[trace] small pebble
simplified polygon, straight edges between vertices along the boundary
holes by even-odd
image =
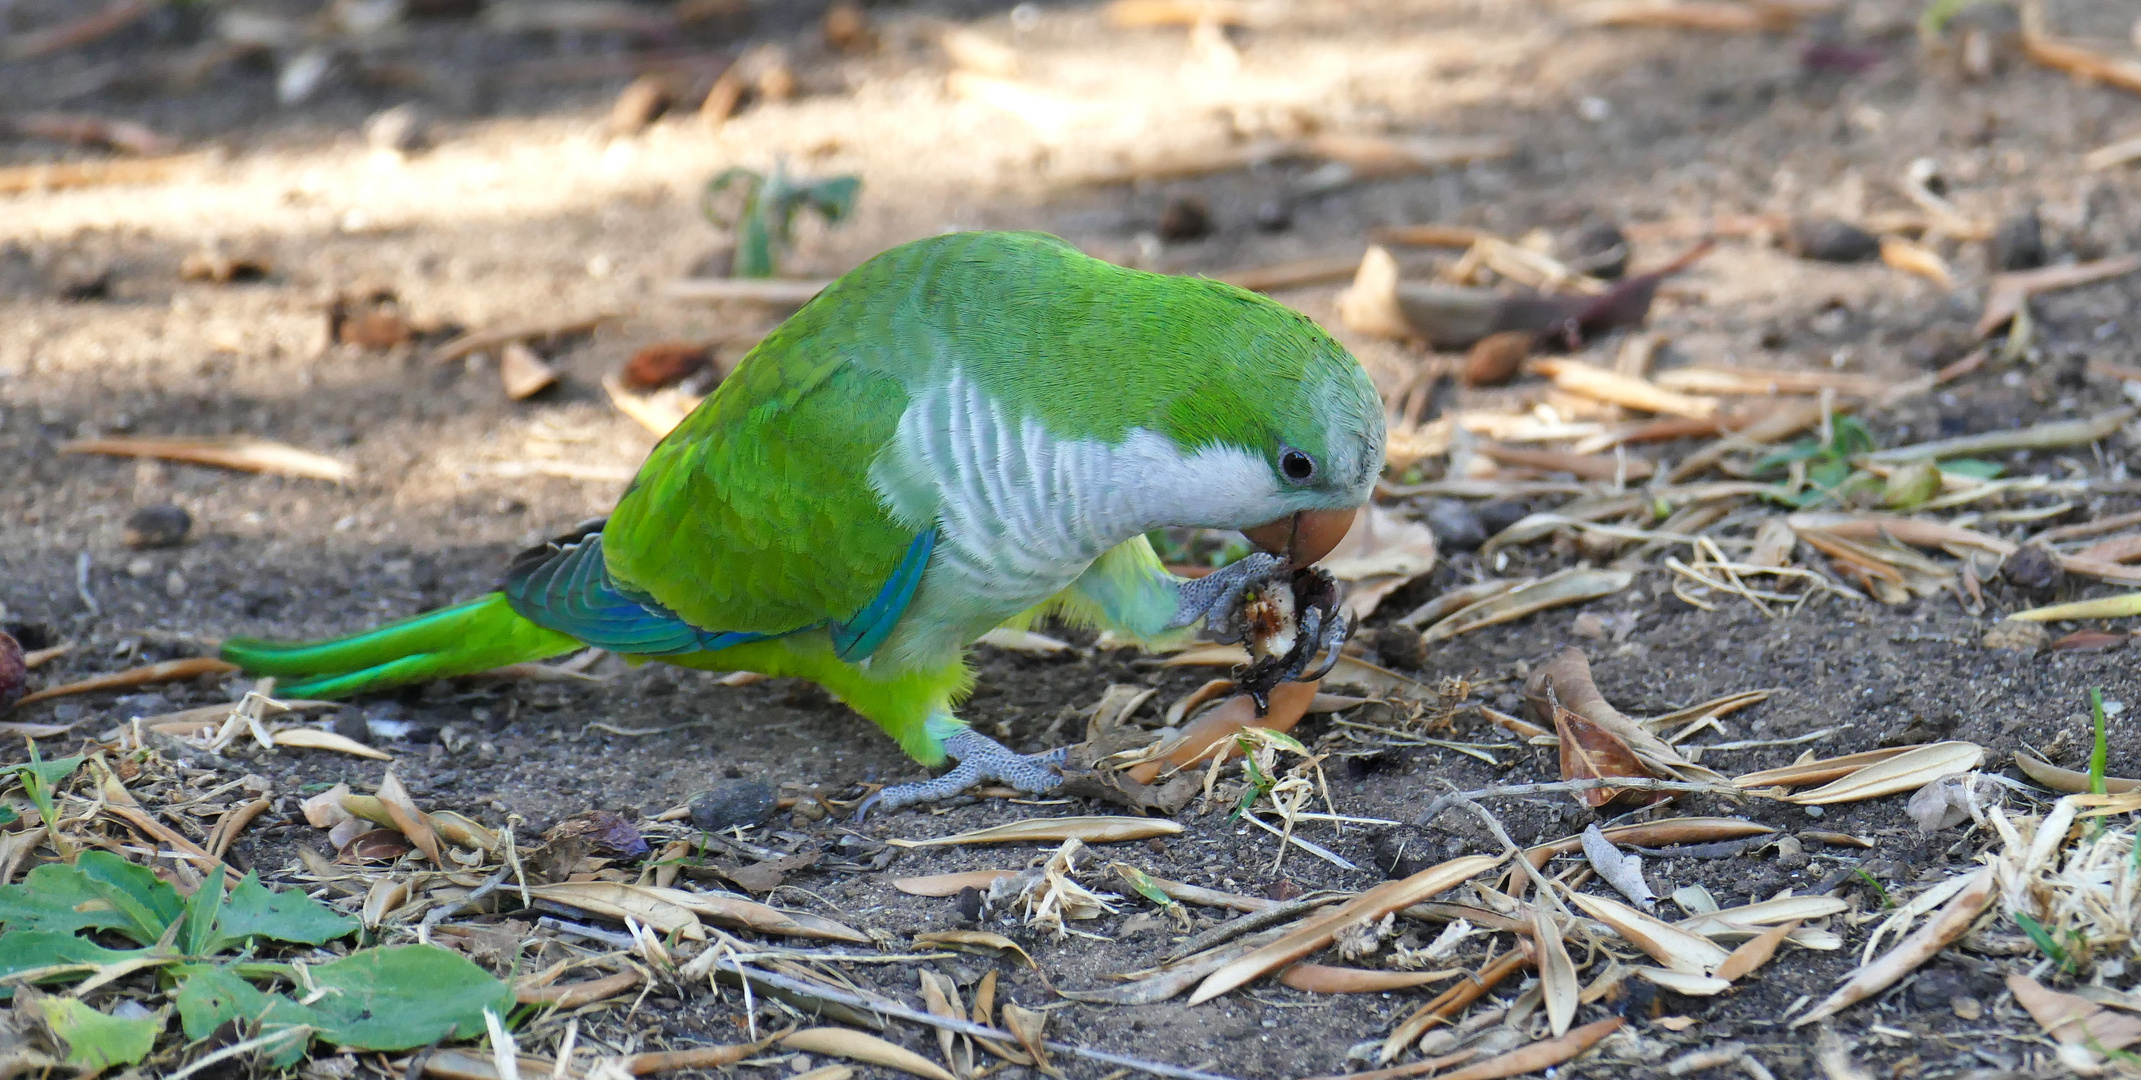
[[[2050,633],[2044,626],[2036,622],[2011,619],[2005,619],[1989,630],[1981,640],[1981,646],[1987,650],[2020,652],[2033,655],[2046,649],[2050,644]]]
[[[1584,228],[1572,241],[1570,255],[1567,261],[1572,268],[1602,279],[1617,279],[1625,273],[1629,262],[1630,245],[1622,231],[1611,222],[1597,222]]]
[[[1477,512],[1480,522],[1490,536],[1506,529],[1530,513],[1529,507],[1522,502],[1497,498],[1478,507]]]
[[[1399,669],[1422,669],[1427,664],[1427,649],[1419,629],[1408,626],[1393,624],[1380,629],[1376,639],[1377,656],[1384,666]]]
[[[331,729],[334,733],[361,743],[369,743],[371,739],[371,730],[370,725],[364,715],[353,710],[344,709],[337,712],[331,722]]]
[[[2009,583],[2019,588],[2039,592],[2047,592],[2056,588],[2064,581],[2064,571],[2056,558],[2040,544],[2025,544],[2017,549],[2004,560],[2000,570],[2001,576]]]
[[[1489,529],[1469,502],[1456,499],[1437,499],[1428,505],[1425,516],[1439,548],[1448,552],[1473,551],[1480,547],[1489,535]]]
[[[1825,817],[1825,811],[1823,807],[1816,805],[1810,805],[1803,808],[1807,817],[1815,819],[1819,819]]]
[[[981,890],[972,885],[961,889],[955,900],[961,919],[967,922],[979,922],[984,911],[984,897]]]
[[[717,832],[741,825],[754,825],[766,820],[776,809],[777,795],[773,785],[761,779],[725,779],[693,798],[689,804],[692,821],[695,827],[708,832]]]
[[[1281,197],[1274,197],[1259,204],[1255,213],[1254,220],[1255,227],[1261,232],[1272,233],[1281,232],[1293,227],[1293,208],[1289,201]]]
[[[183,508],[170,504],[157,504],[138,508],[129,515],[124,525],[122,540],[129,547],[139,549],[177,546],[186,540],[193,523],[190,514]]]
[[[376,150],[407,154],[424,148],[429,142],[428,123],[423,113],[414,105],[405,104],[374,113],[364,124],[364,134],[367,145]]]
[[[1833,219],[1795,220],[1786,239],[1786,250],[1799,257],[1824,262],[1847,263],[1869,261],[1880,257],[1881,247],[1879,238],[1847,223]]]

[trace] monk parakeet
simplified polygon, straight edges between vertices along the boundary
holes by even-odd
[[[884,789],[877,804],[889,809],[999,779],[1031,792],[1055,786],[1062,752],[1022,756],[967,727],[953,710],[973,684],[965,653],[988,630],[1043,612],[1149,643],[1206,626],[1237,637],[1241,593],[1321,559],[1346,532],[1384,463],[1381,401],[1359,363],[1309,319],[1264,297],[1214,281],[1139,272],[1085,256],[1053,236],[975,232],[924,239],[884,252],[836,281],[758,344],[727,380],[653,450],[609,517],[515,559],[497,592],[349,637],[308,645],[229,640],[222,655],[297,697],[332,698],[564,654],[588,646],[699,669],[809,678],[879,725],[921,764],[959,763],[943,778]],[[1241,530],[1262,550],[1197,580],[1169,574],[1144,535],[1169,525]]]

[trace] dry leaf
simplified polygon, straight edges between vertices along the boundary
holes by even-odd
[[[499,367],[502,387],[509,400],[518,401],[526,399],[556,383],[558,376],[557,370],[520,341],[505,344],[500,352]]]
[[[837,921],[806,913],[784,911],[765,904],[738,897],[654,886],[631,886],[652,898],[684,908],[715,924],[769,934],[802,937],[869,945],[873,941],[868,935]]]
[[[1713,996],[1726,992],[1731,988],[1731,983],[1720,977],[1691,972],[1645,967],[1632,968],[1632,973],[1648,981],[1677,993],[1690,997]]]
[[[638,971],[625,971],[602,978],[568,983],[553,983],[548,985],[516,987],[515,995],[518,1003],[553,1006],[562,1011],[574,1009],[623,994],[637,987],[645,977]]]
[[[291,727],[271,731],[270,736],[277,746],[285,747],[328,750],[376,760],[391,761],[394,756],[384,751],[333,732],[313,728]]]
[[[1699,419],[1708,419],[1718,411],[1719,403],[1715,398],[1697,397],[1665,390],[1646,380],[1623,375],[1574,360],[1543,358],[1530,361],[1531,369],[1551,379],[1558,388],[1580,396],[1643,411]]]
[[[2067,794],[2082,794],[2090,791],[2090,780],[2085,772],[2062,768],[2025,749],[2013,753],[2013,762],[2020,771],[2045,787]],[[2107,793],[2120,794],[2141,790],[2141,780],[2105,776],[2104,781]]]
[[[2141,591],[2119,595],[2032,608],[2009,615],[2008,619],[2033,622],[2067,621],[2122,618],[2141,614]]]
[[[1163,775],[1203,761],[1216,750],[1223,761],[1238,755],[1234,737],[1248,727],[1284,732],[1292,729],[1306,713],[1318,693],[1320,681],[1281,683],[1270,691],[1266,716],[1256,717],[1254,701],[1246,695],[1237,696],[1202,712],[1174,737],[1145,751],[1151,757],[1128,767],[1126,775],[1136,783],[1151,784]]]
[[[1551,719],[1551,703],[1545,691],[1549,683],[1559,704],[1622,740],[1653,775],[1664,774],[1681,779],[1723,783],[1725,778],[1709,769],[1689,762],[1679,751],[1612,706],[1598,690],[1583,651],[1572,646],[1563,649],[1533,672],[1525,684],[1526,700],[1536,720]]]
[[[796,1031],[782,1038],[781,1045],[790,1050],[843,1058],[893,1069],[934,1080],[958,1080],[949,1071],[919,1055],[880,1038],[845,1028],[821,1027]]]
[[[1060,1078],[1062,1074],[1049,1060],[1045,1044],[1046,1013],[1026,1009],[1008,1000],[1002,1007],[1004,1026],[1013,1033],[1034,1063],[1033,1067],[1046,1074]]]
[[[351,793],[346,783],[338,783],[331,788],[303,800],[300,804],[301,811],[309,824],[319,829],[330,829],[343,821],[352,820],[353,816],[342,804],[342,799]]]
[[[622,921],[629,916],[662,935],[677,933],[690,940],[705,940],[706,932],[694,911],[660,895],[671,891],[604,881],[587,881],[528,886],[526,891],[532,897],[549,900]]]
[[[1402,880],[1382,884],[1327,912],[1312,917],[1290,933],[1227,964],[1206,978],[1189,1000],[1191,1005],[1199,1004],[1289,964],[1329,944],[1346,927],[1380,920],[1384,915],[1428,899],[1500,863],[1502,859],[1475,855],[1454,859],[1423,870]]]
[[[1831,1016],[1856,1003],[1889,987],[1965,934],[1996,897],[1997,891],[1993,868],[1987,865],[1970,876],[1961,890],[1932,918],[1880,958],[1856,969],[1842,986],[1812,1010],[1791,1021],[1793,1029]]]
[[[1492,579],[1478,583],[1449,589],[1397,620],[1399,624],[1415,628],[1436,623],[1457,611],[1497,597],[1528,582],[1515,579]]]
[[[1783,786],[1789,787],[1822,784],[1922,747],[1927,744],[1914,744],[1792,764],[1784,767],[1744,774],[1732,778],[1732,784],[1744,788]]]
[[[1520,586],[1457,611],[1423,631],[1422,642],[1431,643],[1484,627],[1514,620],[1541,610],[1587,601],[1618,592],[1628,587],[1634,579],[1633,572],[1571,568]]]
[[[406,904],[409,897],[408,883],[383,877],[374,881],[368,889],[361,911],[362,922],[367,929],[376,930],[386,916]]]
[[[1618,901],[1572,892],[1569,899],[1588,914],[1661,963],[1675,971],[1705,975],[1713,973],[1730,956],[1725,950],[1705,938],[1647,915]]]
[[[1925,278],[1944,288],[1953,288],[1952,276],[1944,260],[1935,252],[1921,244],[1896,236],[1885,236],[1880,240],[1882,261],[1891,268]]]
[[[1558,927],[1545,905],[1533,905],[1533,942],[1537,949],[1537,967],[1541,992],[1553,1034],[1558,1037],[1568,1031],[1575,1014],[1581,989],[1577,971],[1567,951]]]
[[[977,844],[1055,842],[1074,839],[1089,843],[1128,841],[1175,835],[1183,831],[1183,826],[1171,820],[1117,816],[1093,816],[1025,820],[964,832],[950,836],[920,840],[891,839],[886,843],[905,848]]]
[[[1279,975],[1280,983],[1290,988],[1312,993],[1338,994],[1387,992],[1415,987],[1452,978],[1465,973],[1457,970],[1408,972],[1363,969],[1302,963],[1285,968]]]
[[[901,892],[913,895],[931,897],[952,897],[969,887],[987,891],[998,879],[1015,877],[1018,872],[1007,870],[979,870],[894,879],[891,884]]]
[[[44,700],[83,693],[184,680],[206,675],[238,671],[237,665],[213,658],[190,658],[162,662],[97,676],[28,694],[15,702],[17,707]]]
[[[1976,331],[1980,338],[1989,335],[2008,322],[2021,310],[2029,298],[2040,293],[2085,285],[2130,273],[2141,268],[2141,256],[2129,255],[2076,264],[2051,266],[2033,270],[1997,274],[1993,277]]]
[[[436,866],[442,869],[450,869],[442,856],[438,835],[422,811],[416,807],[404,786],[390,769],[382,778],[377,793],[377,797],[391,820],[393,827],[402,833]]]
[[[1435,1080],[1500,1080],[1544,1071],[1576,1057],[1621,1028],[1626,1021],[1620,1017],[1611,1017],[1570,1030],[1559,1037],[1540,1041],[1499,1056],[1471,1064],[1452,1072],[1440,1075]]]
[[[1623,740],[1567,708],[1553,705],[1552,714],[1559,745],[1560,774],[1563,781],[1631,777],[1652,778],[1650,773]],[[1612,788],[1595,788],[1576,793],[1583,802],[1595,809],[1625,798],[1631,805],[1647,806],[1671,797],[1669,792],[1628,791]]]
[[[917,946],[954,948],[963,951],[984,951],[988,953],[1014,953],[1032,968],[1038,969],[1038,964],[1024,949],[1011,939],[1001,934],[985,931],[953,930],[917,934],[913,940]]]
[[[1801,805],[1825,805],[1861,801],[1885,795],[1916,790],[1942,777],[1978,768],[1984,761],[1985,749],[1976,743],[1951,741],[1922,746],[1884,761],[1864,767],[1815,790],[1789,796],[1784,800]]]
[[[86,453],[155,458],[223,467],[243,471],[302,477],[344,484],[354,479],[356,470],[344,462],[277,442],[242,436],[221,437],[119,438],[78,440],[62,444],[60,450],[66,453]]]
[[[2026,974],[2010,974],[2007,979],[2008,989],[2046,1033],[2062,1044],[2085,1045],[2094,1050],[2118,1050],[2141,1040],[2141,1017],[2108,1010],[2101,1005],[2078,995],[2052,991]]]
[[[1717,978],[1732,982],[1758,969],[1770,960],[1779,946],[1799,925],[1798,919],[1778,924],[1737,947],[1715,973]]]

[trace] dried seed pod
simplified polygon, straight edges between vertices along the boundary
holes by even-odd
[[[1997,228],[1987,249],[1988,264],[1993,272],[2008,272],[2034,269],[2046,265],[2047,257],[2040,221],[2035,207],[2031,206],[2003,220]]]
[[[1468,351],[1463,371],[1463,381],[1467,387],[1499,386],[1514,378],[1527,358],[1535,335],[1527,331],[1505,331],[1486,336],[1475,343]]]
[[[2057,558],[2040,544],[2026,544],[2018,548],[2003,561],[2000,572],[2003,578],[2016,587],[2037,592],[2045,592],[2055,589],[2064,581],[2065,573]]]
[[[642,348],[629,359],[620,375],[626,388],[642,392],[656,390],[679,383],[706,368],[711,361],[711,353],[702,344],[680,341],[653,343]]]

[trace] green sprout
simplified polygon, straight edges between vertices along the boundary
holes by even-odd
[[[702,200],[702,211],[713,224],[736,231],[735,278],[770,278],[775,276],[777,260],[791,246],[793,222],[800,213],[810,210],[831,223],[841,222],[854,207],[861,181],[849,174],[809,182],[789,177],[784,161],[777,160],[769,174],[740,167],[727,169],[709,182]],[[742,207],[732,216],[722,210],[719,197],[733,187],[742,193]]]

